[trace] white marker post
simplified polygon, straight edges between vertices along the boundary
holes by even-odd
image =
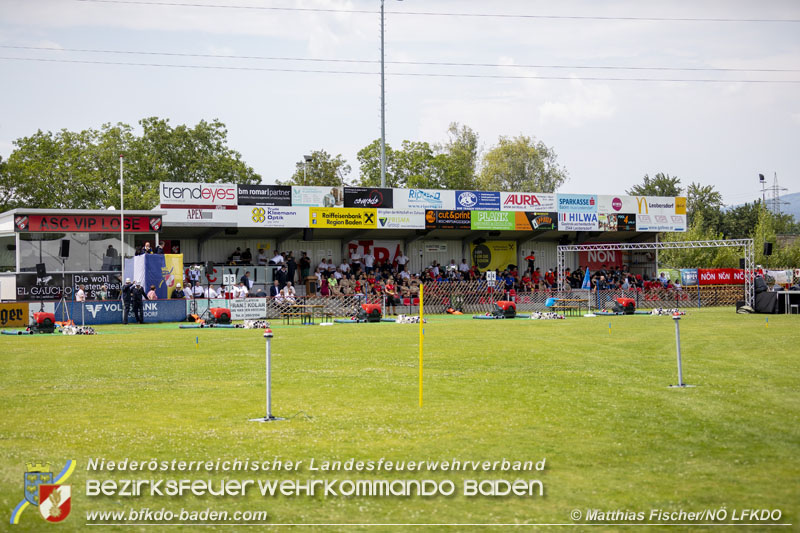
[[[682,366],[681,353],[680,336],[679,325],[680,315],[676,314],[673,314],[673,318],[675,325],[676,336],[677,356],[678,378],[679,383],[676,385],[670,385],[670,388],[683,388],[690,387],[693,385],[688,385],[683,382],[682,375]]]
[[[271,341],[273,334],[271,328],[264,329],[264,337],[266,340],[266,417],[251,419],[248,421],[261,422],[267,422],[285,420],[285,418],[277,417],[273,416],[271,412]]]

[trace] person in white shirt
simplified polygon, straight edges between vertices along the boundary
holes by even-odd
[[[398,272],[402,272],[405,271],[405,265],[408,263],[409,259],[407,256],[406,257],[402,251],[401,255],[396,258],[396,261],[398,266],[397,268]]]
[[[432,273],[434,277],[438,277],[440,272],[438,264],[435,260],[432,264],[431,267],[431,273]]]
[[[206,292],[205,297],[210,299],[211,298],[218,298],[218,295],[216,291],[213,286],[209,286]]]
[[[364,258],[365,272],[368,274],[372,272],[375,258],[374,257],[371,253],[364,254]]]
[[[466,259],[462,259],[461,263],[458,267],[459,272],[460,272],[465,275],[465,280],[466,278],[466,273],[468,273],[471,267],[467,264]]]
[[[257,257],[257,263],[259,266],[263,266],[267,265],[268,261],[267,255],[266,254],[263,248],[260,248]]]
[[[319,262],[318,268],[320,272],[327,272],[328,266],[328,264],[325,258],[323,258],[320,263]]]
[[[80,284],[75,296],[75,301],[80,302],[85,302],[86,300],[86,296],[83,284]]]
[[[282,290],[282,295],[285,302],[293,304],[296,300],[296,295],[295,288],[293,287],[291,282],[287,282],[287,284]]]
[[[275,255],[269,262],[270,264],[277,265],[282,264],[284,263],[284,259],[282,255],[276,250]]]
[[[334,277],[338,280],[341,280],[344,276],[342,273],[341,269],[337,269],[334,273]]]
[[[345,275],[349,272],[350,268],[350,266],[347,262],[343,260],[339,268],[341,272]]]
[[[242,299],[248,297],[248,291],[243,282],[240,282],[238,285],[234,287],[234,292],[233,297],[238,299]]]
[[[205,292],[201,284],[198,282],[193,286],[192,291],[192,295],[194,299],[203,298],[205,293]]]
[[[399,276],[403,279],[409,279],[411,276],[407,270],[404,270],[400,272]]]

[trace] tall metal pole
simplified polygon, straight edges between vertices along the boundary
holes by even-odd
[[[121,271],[119,295],[121,302],[123,298],[122,291],[125,279],[124,274],[124,180],[123,169],[124,155],[120,154],[120,205],[120,249],[119,254]],[[127,322],[124,309],[124,305],[121,305],[123,316],[123,323]]]
[[[384,58],[384,0],[381,0],[380,8],[381,24],[380,32],[381,42],[381,187],[386,188],[386,165],[385,142],[385,81]]]
[[[273,337],[272,329],[266,328],[263,335],[266,340],[266,359],[265,363],[266,369],[266,413],[265,417],[261,418],[250,419],[250,421],[257,422],[266,422],[284,420],[286,418],[277,417],[273,416],[271,410],[271,340]]]
[[[678,386],[683,387],[684,385],[682,377],[682,371],[681,350],[680,339],[679,324],[680,316],[674,316],[673,319],[674,319],[676,335],[677,356],[678,378]]]

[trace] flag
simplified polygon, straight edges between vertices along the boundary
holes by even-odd
[[[590,273],[590,269],[587,267],[585,275],[582,284],[581,289],[591,289]]]

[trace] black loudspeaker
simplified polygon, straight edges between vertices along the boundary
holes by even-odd
[[[763,251],[765,256],[771,256],[772,254],[772,246],[773,246],[771,242],[765,242],[764,245]]]
[[[37,276],[41,278],[46,276],[47,274],[46,269],[46,265],[43,263],[38,263],[37,265],[36,263],[36,268]]]
[[[745,260],[744,258],[740,258],[739,261],[739,267],[740,269],[744,269],[745,267]]]
[[[60,241],[59,257],[64,258],[64,259],[69,258],[70,245],[70,241],[68,239],[64,239]]]
[[[207,277],[213,275],[214,269],[213,263],[214,262],[210,261],[206,263],[205,268],[206,275]]]
[[[312,241],[313,239],[313,228],[305,228],[303,231],[303,241]]]

